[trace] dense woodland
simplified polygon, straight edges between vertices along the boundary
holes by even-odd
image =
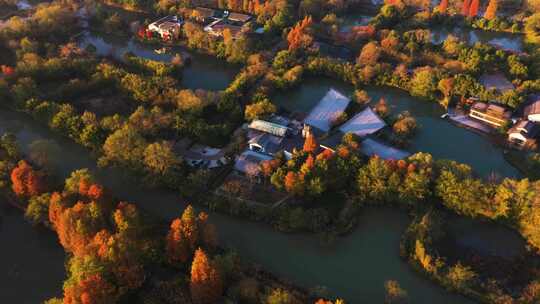
[[[272,209],[249,206],[209,192],[222,173],[190,166],[175,152],[174,142],[186,138],[205,145],[223,148],[231,159],[246,147],[245,136],[236,130],[244,123],[279,112],[273,101],[276,95],[302,83],[306,77],[329,77],[354,86],[352,114],[372,103],[375,111],[391,125],[387,140],[404,148],[419,130],[414,117],[409,112],[391,113],[384,99],[371,101],[363,87],[370,85],[397,87],[417,98],[447,106],[466,107],[466,98],[477,97],[482,101],[497,100],[512,109],[519,109],[531,94],[540,92],[540,3],[495,0],[445,1],[431,8],[428,1],[387,0],[368,25],[355,27],[347,36],[338,31],[346,10],[363,10],[365,3],[354,1],[287,0],[253,1],[131,1],[82,2],[62,1],[40,4],[25,18],[16,15],[0,27],[0,105],[27,114],[44,125],[87,148],[97,158],[99,166],[123,168],[146,186],[172,188],[191,202],[218,211],[266,222],[282,232],[316,232],[329,239],[353,230],[358,213],[367,205],[390,205],[410,212],[412,221],[401,242],[401,255],[416,269],[448,289],[487,303],[537,303],[540,299],[540,211],[539,152],[520,155],[527,178],[519,180],[498,177],[480,178],[470,166],[420,153],[396,162],[359,154],[361,140],[347,133],[335,153],[319,152],[317,139],[311,136],[289,161],[282,154],[261,164],[263,186],[291,196],[297,204]],[[64,181],[57,181],[44,154],[55,152],[45,141],[33,146],[34,154],[21,155],[12,135],[4,135],[1,140],[0,181],[3,196],[25,208],[25,217],[33,224],[43,224],[54,230],[68,257],[63,299],[52,299],[46,303],[216,303],[225,298],[242,303],[313,303],[318,298],[255,271],[237,255],[220,248],[208,214],[189,207],[170,224],[150,217],[133,205],[112,196],[86,169],[77,171]],[[145,14],[138,21],[139,27],[158,15],[177,14],[186,18],[178,45],[241,66],[241,70],[224,91],[191,90],[183,86],[181,74],[190,61],[179,53],[169,62],[154,61],[128,53],[121,58],[97,55],[94,47],[79,48],[75,37],[83,30],[75,13],[84,5],[90,12],[91,29],[134,37],[138,42],[153,45],[161,42],[127,22],[123,14]],[[529,245],[527,256],[517,268],[525,278],[516,283],[496,277],[474,260],[443,256],[442,244],[444,217],[450,214],[496,222],[519,232]],[[191,9],[200,5],[253,14],[264,32],[260,37],[247,32],[234,39],[226,30],[222,37],[208,36]],[[439,46],[431,41],[430,28],[443,24],[523,34],[525,38],[524,52],[519,53],[480,43],[469,45],[451,35]],[[517,88],[504,93],[486,89],[478,79],[483,73],[500,72]],[[349,61],[326,54],[316,45],[322,41],[351,50],[353,57]],[[386,283],[387,303],[403,303],[407,296],[396,281]],[[231,184],[222,186],[232,197],[239,196],[246,186]],[[13,7],[13,2],[0,0],[1,7]],[[340,199],[325,199],[336,194]]]

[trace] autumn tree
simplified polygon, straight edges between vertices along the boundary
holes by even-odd
[[[109,304],[116,303],[116,291],[114,286],[105,280],[101,274],[98,273],[90,275],[77,282],[69,282],[64,288],[64,304]]]
[[[298,173],[298,174],[292,171],[289,171],[285,176],[284,182],[284,186],[287,191],[287,192],[292,193],[297,195],[301,195],[304,193],[305,187],[304,178],[304,174],[302,173]]]
[[[470,5],[469,12],[469,17],[476,17],[478,15],[479,5],[479,0],[472,0],[472,1]]]
[[[447,10],[448,6],[448,0],[442,0],[439,5],[438,7],[438,11],[443,14],[445,14]]]
[[[303,150],[308,153],[315,153],[319,147],[316,139],[312,132],[308,132],[308,133],[305,138],[304,147],[303,145]]]
[[[170,227],[166,242],[166,251],[169,262],[174,265],[179,265],[188,261],[191,257],[196,248],[203,245],[208,248],[215,247],[217,244],[217,234],[213,225],[214,224],[209,223],[207,213],[201,212],[197,215],[191,205],[188,205],[184,211],[181,217],[173,220]]]
[[[189,259],[191,255],[191,251],[189,243],[186,237],[184,236],[182,227],[183,225],[181,219],[177,218],[172,221],[169,232],[167,236],[166,245],[166,253],[170,264],[177,264],[186,263]]]
[[[196,250],[191,269],[190,289],[193,302],[197,304],[208,304],[217,303],[221,297],[223,292],[223,284],[221,276],[216,268],[209,260],[205,252],[200,248]]]
[[[40,194],[44,192],[46,187],[45,182],[42,176],[37,172],[26,162],[23,160],[18,163],[18,165],[12,170],[11,174],[12,190],[19,196],[32,197]]]
[[[498,5],[498,0],[490,0],[488,6],[484,15],[484,18],[490,20],[494,19],[497,15]]]
[[[403,304],[407,302],[407,292],[403,289],[401,287],[397,281],[391,280],[389,280],[385,282],[386,297],[385,295],[385,304],[399,304],[399,303]]]
[[[77,255],[81,255],[87,251],[87,247],[94,235],[105,227],[105,220],[102,208],[95,202],[88,203],[78,202],[72,207],[60,209],[57,215],[51,218],[51,213],[49,213],[52,223],[58,235],[61,244],[67,251]],[[51,207],[54,207],[53,202],[51,199]],[[56,199],[54,196],[52,199]]]
[[[392,127],[395,134],[402,138],[408,138],[413,135],[414,132],[416,131],[417,125],[415,118],[407,111],[403,112],[398,115],[397,119]]]
[[[448,272],[446,276],[451,285],[455,287],[456,289],[460,289],[464,288],[470,284],[473,279],[477,276],[476,274],[470,267],[462,265],[459,261],[458,263],[450,267]]]
[[[464,16],[468,16],[469,12],[470,2],[470,0],[464,0],[462,6],[461,10],[461,14]]]
[[[287,35],[287,39],[289,46],[289,51],[297,50],[297,49],[309,47],[313,42],[313,38],[308,31],[309,27],[312,25],[313,21],[311,16],[306,16],[303,20],[299,21],[291,30]]]
[[[153,143],[147,146],[144,151],[144,163],[148,171],[150,171],[152,174],[164,176],[180,162],[178,158],[173,151],[171,143],[163,141],[164,142],[159,142]]]
[[[378,115],[384,118],[384,117],[388,116],[389,112],[389,109],[386,101],[384,97],[381,97],[378,103],[375,105],[374,110]]]
[[[381,52],[379,46],[374,42],[370,42],[363,46],[363,47],[357,59],[357,63],[361,65],[375,65],[378,61],[381,54]]]

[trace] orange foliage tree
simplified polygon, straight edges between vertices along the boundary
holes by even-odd
[[[318,148],[318,144],[316,139],[312,132],[309,132],[306,136],[305,141],[303,146],[303,150],[308,153],[314,153],[316,152]]]
[[[472,0],[469,10],[469,16],[472,17],[476,17],[478,15],[479,5],[479,0]]]
[[[187,239],[183,233],[183,224],[181,219],[177,218],[172,221],[169,232],[167,236],[166,245],[166,252],[168,259],[171,264],[186,263],[189,259],[191,255],[191,250]]]
[[[442,0],[439,5],[438,7],[438,11],[441,13],[446,13],[448,5],[448,0]]]
[[[89,203],[78,202],[71,208],[60,209],[59,214],[55,214],[56,217],[52,223],[58,235],[61,245],[68,251],[74,253],[74,255],[81,255],[85,253],[88,248],[87,247],[94,235],[105,226],[103,215],[97,203],[93,202]]]
[[[305,48],[309,46],[313,41],[313,37],[306,30],[312,25],[313,21],[311,16],[306,16],[303,20],[299,21],[291,30],[287,35],[287,39],[289,46],[289,51],[295,50],[301,48]]]
[[[6,76],[11,76],[15,73],[15,69],[12,67],[4,65],[1,65],[0,68],[1,73]]]
[[[495,18],[497,14],[498,6],[498,0],[490,0],[488,6],[484,15],[484,18],[491,20]]]
[[[193,302],[197,304],[207,304],[218,303],[218,301],[222,295],[223,291],[223,283],[218,271],[210,262],[207,256],[203,250],[200,248],[196,250],[191,269],[190,289]]]
[[[115,288],[109,283],[99,274],[94,274],[85,278],[74,284],[66,286],[64,290],[64,304],[100,304],[115,303]]]
[[[461,14],[464,16],[468,16],[470,4],[470,0],[464,0],[463,5],[462,3],[462,7]]]
[[[18,165],[12,170],[11,175],[12,189],[17,195],[21,196],[25,196],[29,197],[39,195],[45,191],[45,183],[42,176],[32,168],[29,164],[23,160],[18,163]]]
[[[196,217],[195,212],[190,204],[184,211],[181,217],[173,220],[166,240],[166,252],[169,263],[179,265],[188,261],[197,247],[203,245],[207,247],[213,247],[217,245],[217,238],[214,226],[208,222],[208,217],[206,213],[202,212]]]

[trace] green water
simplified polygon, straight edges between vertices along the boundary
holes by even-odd
[[[412,97],[402,90],[385,87],[370,86],[365,88],[374,103],[378,101],[381,97],[385,98],[391,110],[391,114],[397,114],[403,111],[407,110],[416,118],[420,128],[407,150],[411,152],[428,152],[438,159],[450,159],[471,165],[474,170],[482,176],[487,176],[493,173],[505,177],[519,177],[520,173],[505,160],[501,149],[493,145],[486,137],[456,126],[439,117],[446,111],[436,103],[421,100]],[[278,94],[272,101],[290,111],[302,112],[306,113],[310,111],[330,88],[334,88],[348,95],[352,95],[353,87],[340,82],[325,78],[308,78],[299,86],[284,93]]]

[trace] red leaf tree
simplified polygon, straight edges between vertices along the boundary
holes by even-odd
[[[304,48],[310,45],[313,40],[312,36],[307,33],[307,29],[311,26],[313,22],[311,16],[306,16],[303,20],[297,23],[287,35],[287,40],[289,44],[289,49],[290,51],[298,49],[302,47]]]
[[[43,193],[46,189],[44,180],[42,176],[32,168],[29,164],[23,160],[18,163],[18,165],[12,170],[11,174],[12,190],[19,196],[31,197]]]
[[[469,10],[469,16],[472,17],[476,17],[478,15],[479,5],[479,0],[472,0]]]
[[[439,3],[438,9],[440,13],[446,13],[448,6],[448,0],[441,0],[440,5]]]
[[[314,153],[316,152],[318,148],[318,144],[316,139],[312,132],[309,132],[306,136],[303,148],[304,151],[310,153]]]
[[[464,16],[468,16],[470,4],[470,0],[464,0],[462,7],[461,14]]]
[[[490,0],[484,16],[486,19],[491,20],[495,18],[497,14],[498,6],[498,0]]]
[[[64,304],[89,304],[114,303],[116,299],[114,286],[109,283],[99,274],[94,274],[82,279],[78,284],[65,287],[64,292]]]
[[[203,250],[200,248],[196,250],[194,259],[192,264],[191,271],[190,289],[193,302],[197,304],[207,304],[218,303],[218,301],[221,297],[223,292],[223,282],[217,270],[210,262],[207,256]]]
[[[208,222],[208,215],[203,212],[199,213],[197,217],[192,206],[188,206],[184,211],[181,218],[174,219],[171,225],[166,241],[166,252],[169,262],[174,265],[179,265],[188,262],[196,248],[199,246],[213,247],[217,245],[217,238],[214,226]]]

